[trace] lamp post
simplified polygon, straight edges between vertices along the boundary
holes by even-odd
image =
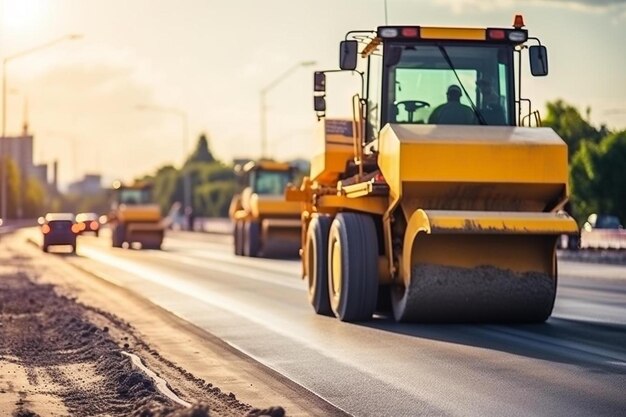
[[[182,127],[182,137],[183,159],[183,200],[184,206],[183,213],[187,214],[191,208],[191,180],[188,172],[184,167],[184,160],[188,148],[187,144],[188,128],[188,118],[186,112],[176,108],[163,107],[159,106],[141,104],[136,106],[136,109],[142,111],[151,111],[164,113],[174,115],[181,119]]]
[[[269,91],[274,88],[288,77],[299,68],[309,66],[315,65],[316,61],[303,61],[296,64],[291,67],[270,83],[260,90],[260,110],[261,150],[261,157],[267,157],[267,113],[266,96]]]
[[[34,47],[3,58],[2,63],[2,137],[2,142],[0,142],[0,154],[3,160],[1,165],[0,180],[0,197],[1,201],[0,214],[0,218],[6,218],[7,212],[7,180],[6,153],[4,147],[6,135],[7,102],[6,98],[7,94],[7,73],[6,69],[8,63],[14,60],[40,51],[49,48],[67,40],[76,40],[83,37],[79,34],[71,34],[55,39],[51,41]]]

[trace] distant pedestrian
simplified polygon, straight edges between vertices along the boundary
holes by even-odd
[[[187,221],[187,230],[192,231],[194,231],[195,216],[192,208],[191,207],[187,207],[185,211],[185,213]]]

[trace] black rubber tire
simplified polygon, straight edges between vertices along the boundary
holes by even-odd
[[[328,251],[330,304],[335,316],[342,321],[353,322],[370,320],[377,306],[379,284],[378,279],[378,240],[375,224],[371,216],[363,214],[349,213],[339,213],[332,223],[329,235],[329,246]],[[339,280],[334,275],[335,249],[338,249],[339,257],[337,266],[341,276]],[[332,284],[336,281],[340,281],[339,290]]]
[[[252,257],[256,257],[259,255],[260,247],[260,224],[257,222],[246,222],[244,229],[244,243],[243,248],[244,256]]]
[[[333,314],[330,304],[328,288],[328,238],[330,227],[332,220],[329,216],[317,216],[312,219],[307,230],[306,243],[307,270],[305,278],[307,282],[308,294],[309,301],[316,313],[322,315],[332,316]]]
[[[122,248],[125,238],[125,227],[122,225],[118,225],[112,229],[112,247],[117,248]]]
[[[233,228],[233,234],[234,254],[237,256],[243,256],[244,252],[243,248],[244,242],[244,222],[241,220],[237,220]]]
[[[98,239],[99,235],[99,230],[96,230],[95,233],[95,235]]]

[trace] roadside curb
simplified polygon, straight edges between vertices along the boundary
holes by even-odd
[[[557,251],[557,255],[558,259],[576,262],[581,262],[602,264],[621,265],[626,265],[626,250],[588,250],[583,249],[579,250],[561,250]]]

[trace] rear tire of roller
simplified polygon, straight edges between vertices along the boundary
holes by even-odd
[[[331,218],[327,216],[317,216],[312,219],[309,225],[306,238],[307,262],[306,280],[308,285],[308,299],[314,310],[318,314],[332,316],[333,314],[330,304],[328,285],[328,239],[331,222]]]
[[[342,321],[353,322],[370,320],[376,308],[378,295],[378,240],[375,224],[371,216],[362,214],[350,213],[339,213],[332,223],[329,235],[329,246],[328,251],[330,304],[335,316]]]

